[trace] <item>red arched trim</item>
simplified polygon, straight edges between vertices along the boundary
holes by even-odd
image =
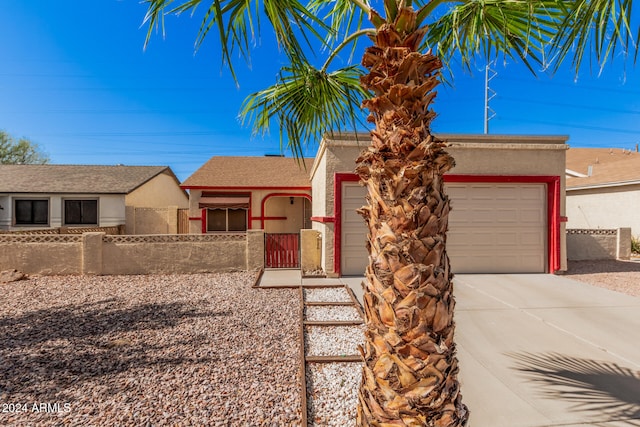
[[[261,212],[260,217],[252,218],[253,219],[260,219],[261,227],[264,231],[265,221],[270,218],[265,216],[265,208],[267,200],[273,197],[302,197],[308,199],[309,201],[313,200],[309,194],[301,193],[270,193],[263,197],[261,204]]]

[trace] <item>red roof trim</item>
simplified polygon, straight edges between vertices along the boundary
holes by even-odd
[[[180,187],[185,190],[189,189],[198,190],[212,190],[219,191],[240,190],[247,191],[258,190],[311,190],[311,186],[291,187],[254,187],[232,186],[187,186],[181,185]]]

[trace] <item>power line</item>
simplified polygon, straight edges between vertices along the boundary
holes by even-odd
[[[547,100],[543,101],[538,101],[527,99],[522,99],[507,97],[500,96],[499,99],[504,100],[520,103],[539,105],[550,106],[555,106],[559,107],[570,108],[587,109],[593,111],[610,112],[626,114],[633,114],[635,115],[640,114],[640,111],[620,109],[603,107],[599,106],[594,106],[562,103],[560,102],[552,102]]]
[[[631,134],[637,135],[640,134],[640,130],[623,129],[617,128],[613,128],[597,126],[583,125],[566,123],[550,122],[552,121],[534,120],[521,118],[517,118],[500,116],[499,119],[508,121],[548,125],[571,128],[583,129],[609,132]]]

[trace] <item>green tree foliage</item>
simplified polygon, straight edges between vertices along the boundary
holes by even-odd
[[[49,162],[49,156],[41,150],[41,148],[36,144],[25,138],[15,139],[10,135],[4,131],[0,131],[0,164],[45,164]]]

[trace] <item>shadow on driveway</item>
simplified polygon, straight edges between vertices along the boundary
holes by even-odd
[[[518,371],[537,387],[541,396],[545,398],[570,402],[573,410],[588,412],[594,416],[605,415],[614,420],[621,420],[640,419],[640,373],[612,362],[600,361],[578,358],[555,353],[536,354],[528,353],[512,353],[507,355],[516,361],[514,369]]]

